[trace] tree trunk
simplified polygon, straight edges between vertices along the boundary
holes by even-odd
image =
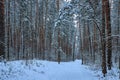
[[[117,33],[118,31],[118,35],[120,35],[120,0],[118,2],[118,26],[117,31],[118,29]],[[119,48],[120,44],[120,40],[118,36],[117,41],[117,51],[119,51],[120,51],[120,46]],[[119,53],[120,52],[118,52],[118,53]]]
[[[5,56],[5,32],[4,19],[4,0],[0,0],[0,56],[6,57]]]
[[[60,42],[61,44],[60,33],[60,29],[58,29],[58,51],[57,49],[58,57],[58,64],[60,64],[61,58],[60,51],[61,48],[60,44],[61,46]]]
[[[75,32],[73,44],[73,57],[72,57],[74,62],[75,59],[75,50],[76,46],[75,48],[76,42],[76,32]]]
[[[87,25],[88,29],[87,27],[88,32],[88,36],[89,44],[89,49],[91,60],[93,55],[92,48],[91,37],[90,30],[89,21],[87,21]]]
[[[112,35],[111,30],[111,25],[110,12],[109,0],[105,0],[105,12],[106,22],[107,36],[107,61],[108,69],[111,70],[112,62],[112,42],[111,33]]]
[[[105,78],[105,74],[107,73],[106,66],[106,47],[105,34],[105,8],[104,10],[105,6],[105,0],[102,0],[102,43],[101,41],[102,47],[102,72]]]

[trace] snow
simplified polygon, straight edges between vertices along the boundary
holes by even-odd
[[[59,64],[56,62],[47,61],[37,60],[30,60],[26,61],[12,61],[5,63],[1,62],[0,65],[0,80],[105,80],[103,79],[99,79],[99,77],[97,77],[95,73],[88,68],[88,66],[82,65],[81,64],[81,60],[75,60],[74,62],[70,61],[72,62],[62,62]],[[114,79],[108,79],[110,80],[114,80]],[[118,80],[116,78],[115,80]]]

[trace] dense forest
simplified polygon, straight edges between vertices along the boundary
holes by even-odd
[[[82,60],[82,64],[90,65],[91,64],[95,64],[102,67],[101,68],[104,77],[108,70],[110,70],[115,65],[116,68],[120,69],[120,0],[0,0],[0,59],[3,60],[7,61],[22,60],[31,60],[35,59],[40,60],[57,61],[58,63],[62,62],[73,61],[77,59],[81,59]]]

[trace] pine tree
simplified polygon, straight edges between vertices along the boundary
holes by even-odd
[[[107,37],[107,59],[108,69],[111,70],[112,62],[112,43],[111,30],[111,24],[110,13],[110,9],[109,0],[104,0],[105,2],[105,11],[106,23]]]
[[[105,77],[106,72],[107,74],[106,63],[106,47],[105,34],[105,0],[102,0],[102,43],[101,41],[102,45],[102,72]]]
[[[5,54],[5,32],[4,19],[4,0],[0,0],[0,56],[4,56]]]

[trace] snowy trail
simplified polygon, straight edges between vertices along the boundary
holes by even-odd
[[[26,67],[24,64],[26,63],[22,61],[21,62],[19,61],[11,62],[7,64],[9,66],[5,66],[1,64],[0,65],[1,66],[4,66],[4,69],[1,68],[3,67],[0,67],[0,71],[3,71],[0,74],[1,78],[0,76],[0,80],[99,80],[97,79],[96,79],[90,71],[91,70],[86,69],[86,67],[82,65],[81,66],[81,61],[79,60],[74,61],[76,62],[63,62],[59,64],[57,62],[41,61],[33,61],[33,63]],[[3,74],[7,74],[5,75],[7,76],[3,75],[2,76],[3,72],[7,72]],[[11,71],[8,70],[11,69]],[[12,73],[9,73],[10,72]]]
[[[55,63],[53,67],[48,65],[48,74],[50,78],[50,80],[96,80],[90,72],[90,70],[89,72],[86,68],[85,70],[85,67],[81,65],[80,61],[75,61],[77,62],[63,63],[59,64],[61,65],[56,64]],[[52,71],[53,70],[55,71]]]

